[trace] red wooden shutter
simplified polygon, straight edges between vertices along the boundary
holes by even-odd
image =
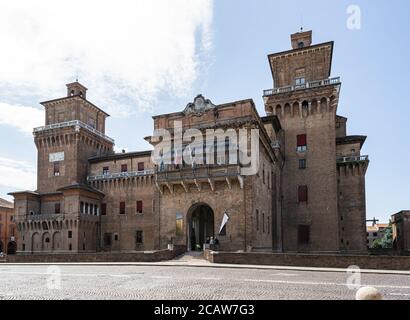
[[[128,171],[127,168],[127,164],[123,164],[122,166],[121,164],[121,172],[127,172]]]
[[[138,165],[138,171],[144,171],[144,162],[139,162]]]
[[[143,211],[143,202],[141,201],[137,201],[136,204],[137,213],[142,213]]]
[[[297,135],[297,147],[302,147],[307,145],[307,138],[306,134],[301,134],[303,135]]]
[[[125,202],[120,202],[120,214],[125,214]]]
[[[307,202],[308,198],[308,190],[307,186],[299,186],[298,191],[298,201],[301,202]]]

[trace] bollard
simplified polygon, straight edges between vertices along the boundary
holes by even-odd
[[[356,300],[383,300],[382,293],[381,295],[380,291],[373,287],[363,287],[359,289],[356,294]]]

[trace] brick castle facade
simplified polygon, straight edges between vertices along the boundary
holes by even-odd
[[[233,129],[235,133],[245,128],[259,130],[258,147],[259,171],[251,175],[242,175],[241,166],[216,159],[216,164],[186,165],[157,165],[152,162],[151,151],[120,153],[113,153],[114,141],[105,135],[105,121],[109,114],[87,100],[87,88],[76,82],[67,85],[67,97],[43,102],[46,114],[44,127],[34,128],[34,139],[38,154],[38,190],[11,193],[15,199],[15,216],[19,234],[18,253],[52,252],[57,253],[115,251],[127,252],[162,249],[171,244],[186,246],[188,250],[199,249],[208,237],[217,237],[221,251],[271,250],[279,252],[366,252],[365,176],[369,158],[360,154],[366,136],[348,136],[346,132],[347,119],[337,114],[337,110],[341,85],[340,78],[330,78],[333,53],[333,42],[312,45],[312,32],[302,32],[291,35],[292,49],[268,56],[274,84],[273,89],[264,91],[265,116],[259,115],[252,100],[245,100],[216,105],[200,95],[182,111],[153,117],[155,130],[170,129],[172,133],[170,140],[175,141],[177,132],[172,131],[176,122],[182,123],[182,130]],[[154,137],[145,137],[154,147],[157,143]]]

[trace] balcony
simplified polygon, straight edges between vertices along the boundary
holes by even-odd
[[[29,214],[27,215],[26,216],[26,221],[53,221],[60,220],[64,219],[64,214],[32,214],[34,215]]]
[[[341,157],[337,158],[337,163],[340,164],[352,163],[367,162],[369,161],[369,157],[368,155],[364,155],[362,156],[355,156]]]
[[[137,177],[143,176],[152,175],[155,173],[155,169],[147,169],[147,170],[131,172],[112,173],[101,174],[103,175],[89,176],[87,177],[87,181],[91,182],[94,181],[108,180],[115,179],[123,179]]]
[[[231,187],[232,179],[238,179],[241,188],[243,188],[243,178],[241,175],[241,170],[240,165],[234,164],[232,165],[199,165],[194,168],[190,166],[187,166],[179,169],[172,166],[170,166],[162,171],[157,170],[156,175],[156,183],[159,190],[162,191],[161,186],[166,185],[173,194],[172,185],[176,184],[180,185],[188,192],[188,184],[194,184],[200,192],[202,182],[209,183],[212,191],[214,191],[216,181],[225,181],[230,189]]]
[[[322,87],[339,84],[341,83],[340,78],[341,77],[334,77],[336,78],[331,78],[317,81],[313,81],[303,84],[291,86],[289,86],[264,90],[263,95],[265,97],[271,96],[279,94],[292,92],[300,90],[315,88]]]
[[[68,121],[60,123],[53,124],[45,126],[34,128],[33,133],[36,134],[34,133],[44,132],[50,130],[63,128],[68,127],[75,127],[76,131],[79,131],[79,128],[83,128],[112,143],[115,141],[111,138],[102,133],[91,126],[84,123],[78,120],[71,120],[73,121]]]

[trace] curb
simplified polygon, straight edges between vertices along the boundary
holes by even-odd
[[[182,267],[205,268],[237,269],[271,270],[281,270],[304,271],[327,272],[346,273],[347,269],[345,268],[331,268],[309,267],[281,266],[255,265],[225,264],[216,264],[212,263],[206,264],[195,264],[168,262],[155,262],[151,263],[147,262],[82,262],[72,263],[68,262],[44,263],[9,263],[1,263],[0,266],[31,266],[52,265],[75,266],[148,266],[171,267]],[[367,274],[385,274],[406,275],[410,275],[410,271],[394,270],[361,269],[360,272]]]

